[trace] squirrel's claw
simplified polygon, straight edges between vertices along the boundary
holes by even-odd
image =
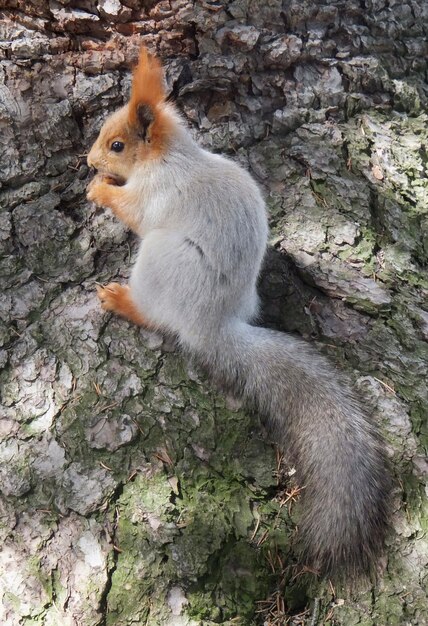
[[[129,286],[113,282],[105,286],[96,285],[97,294],[101,304],[101,307],[106,311],[117,311],[118,305],[123,299],[125,292],[129,292]]]
[[[138,325],[149,328],[153,326],[136,307],[130,295],[130,287],[127,285],[122,285],[118,283],[110,283],[106,286],[96,285],[97,294],[103,310],[113,312]]]

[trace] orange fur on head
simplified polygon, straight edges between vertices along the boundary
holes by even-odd
[[[162,67],[158,59],[150,55],[145,47],[141,47],[139,61],[134,71],[128,112],[128,119],[130,126],[137,129],[141,128],[141,111],[145,111],[149,121],[147,123],[151,151],[159,153],[163,151],[167,140],[171,133],[171,120],[165,112],[164,105],[166,96],[164,87]]]
[[[99,135],[88,156],[88,164],[104,176],[104,183],[110,176],[110,183],[125,183],[140,164],[150,160],[159,158],[166,152],[176,129],[177,119],[170,104],[166,104],[166,97],[163,81],[163,74],[160,62],[155,58],[150,56],[145,48],[141,48],[138,66],[134,69],[130,102],[108,117],[101,129]],[[123,150],[117,152],[111,149],[115,141],[124,143]],[[104,204],[106,199],[97,197],[99,203]]]

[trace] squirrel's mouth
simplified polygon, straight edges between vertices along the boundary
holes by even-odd
[[[96,176],[99,176],[103,178],[109,184],[116,186],[122,186],[126,184],[126,179],[121,176],[117,174],[112,173],[105,170],[98,169],[97,171],[96,169]]]
[[[105,174],[101,174],[108,180],[109,184],[111,184],[117,186],[122,186],[126,184],[126,179],[118,175],[117,175],[109,173]]]

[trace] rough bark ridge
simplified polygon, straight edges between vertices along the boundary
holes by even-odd
[[[428,250],[426,71],[428,4],[423,0],[299,0],[169,1],[105,0],[2,0],[0,57],[0,180],[1,302],[0,351],[2,399],[0,426],[0,620],[1,624],[94,625],[279,624],[425,624],[428,553],[426,475],[428,318],[426,265]],[[258,436],[257,423],[214,393],[178,356],[160,350],[162,339],[102,314],[95,299],[94,282],[126,277],[137,243],[110,215],[90,208],[83,197],[88,174],[84,156],[104,117],[123,102],[129,90],[129,64],[142,40],[165,60],[170,92],[205,146],[232,155],[250,169],[267,192],[275,250],[269,253],[261,286],[267,323],[299,332],[351,372],[385,432],[398,479],[393,533],[379,583],[348,597],[315,579],[304,585],[289,548],[298,511],[290,491],[277,486],[275,452]]]

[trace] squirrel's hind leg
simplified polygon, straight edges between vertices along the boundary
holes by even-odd
[[[97,285],[97,294],[100,300],[102,308],[106,311],[110,311],[115,313],[140,326],[154,329],[156,326],[140,313],[131,298],[130,289],[128,285],[122,285],[113,282],[103,287]]]

